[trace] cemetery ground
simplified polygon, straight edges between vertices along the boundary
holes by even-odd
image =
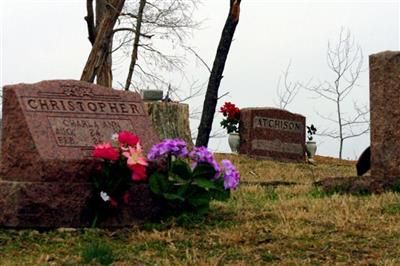
[[[107,264],[120,265],[261,265],[265,264],[280,265],[325,265],[334,264],[357,265],[400,265],[400,193],[387,192],[379,195],[353,195],[327,194],[317,187],[313,186],[314,182],[326,177],[355,175],[355,161],[342,161],[325,157],[316,157],[317,165],[275,162],[262,160],[255,160],[242,155],[217,154],[217,159],[228,158],[239,168],[242,177],[241,184],[228,202],[213,203],[209,215],[205,217],[185,216],[167,219],[160,223],[148,223],[130,228],[118,229],[74,229],[62,228],[48,231],[0,229],[0,265],[82,265],[86,263],[93,265]]]

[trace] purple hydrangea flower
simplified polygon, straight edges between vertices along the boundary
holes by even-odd
[[[220,167],[214,158],[213,153],[209,151],[207,147],[195,147],[193,151],[189,154],[190,157],[194,162],[193,168],[195,168],[198,164],[203,163],[208,163],[215,169],[216,173],[214,177],[215,179],[219,177],[221,170],[220,172]]]
[[[153,145],[148,154],[148,159],[152,161],[164,158],[168,156],[175,156],[179,158],[185,158],[188,156],[187,143],[184,141],[180,139],[166,139],[161,142],[157,144]]]
[[[227,189],[236,189],[239,184],[240,179],[240,175],[233,164],[228,160],[222,160],[222,164],[224,169],[224,188]]]

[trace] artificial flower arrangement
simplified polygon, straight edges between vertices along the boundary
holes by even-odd
[[[200,214],[208,213],[210,200],[227,200],[230,196],[230,189],[236,189],[240,180],[240,174],[229,160],[222,160],[222,169],[216,161],[212,153],[205,147],[195,147],[190,153],[187,148],[187,143],[179,139],[167,139],[153,146],[148,155],[149,162],[156,165],[157,170],[152,173],[149,179],[149,185],[152,192],[163,200],[173,202],[173,206],[180,212],[192,212]]]
[[[118,208],[129,202],[129,188],[138,183],[148,182],[150,189],[155,197],[168,204],[162,205],[167,208],[173,206],[173,210],[164,210],[164,213],[174,214],[187,211],[202,214],[208,213],[210,200],[225,200],[229,198],[231,189],[236,189],[239,183],[240,177],[239,173],[229,160],[222,160],[222,169],[216,161],[212,153],[205,147],[196,147],[192,152],[188,151],[186,142],[179,139],[167,139],[153,146],[145,158],[140,140],[137,136],[127,131],[123,131],[113,136],[113,143],[104,143],[95,145],[92,155],[100,161],[92,175],[94,189],[96,212],[93,218],[93,227],[99,219],[103,219],[118,211]]]
[[[225,102],[223,106],[220,108],[220,112],[223,114],[224,118],[220,123],[223,128],[227,129],[227,133],[239,133],[239,129],[240,109],[230,102]]]
[[[104,143],[95,145],[91,156],[99,160],[91,176],[91,179],[94,186],[94,205],[97,210],[95,211],[92,224],[94,227],[99,219],[103,219],[118,211],[118,207],[128,204],[129,200],[129,188],[136,183],[147,181],[147,167],[148,163],[142,149],[139,137],[127,131],[123,131],[112,136],[113,143]]]

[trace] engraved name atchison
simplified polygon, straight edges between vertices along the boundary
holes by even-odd
[[[279,119],[265,117],[255,116],[254,119],[253,124],[254,128],[262,128],[286,131],[297,133],[302,133],[304,130],[302,123],[295,121],[294,121]]]
[[[288,153],[298,154],[300,155],[304,154],[303,146],[301,144],[295,143],[289,143],[283,142],[277,139],[272,141],[273,140],[268,140],[256,139],[252,141],[252,150],[265,150],[277,152]]]

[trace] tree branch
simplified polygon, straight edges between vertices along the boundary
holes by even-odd
[[[143,17],[143,11],[146,4],[146,0],[140,0],[140,4],[139,8],[137,21],[136,26],[136,30],[131,59],[131,61],[128,72],[128,76],[125,85],[125,90],[128,91],[131,84],[132,77],[134,69],[138,56],[138,49],[140,36],[142,19]]]
[[[86,15],[84,19],[85,19],[87,23],[88,33],[88,38],[92,45],[94,44],[96,36],[95,32],[94,17],[93,4],[93,0],[88,0],[86,1],[87,17]]]

